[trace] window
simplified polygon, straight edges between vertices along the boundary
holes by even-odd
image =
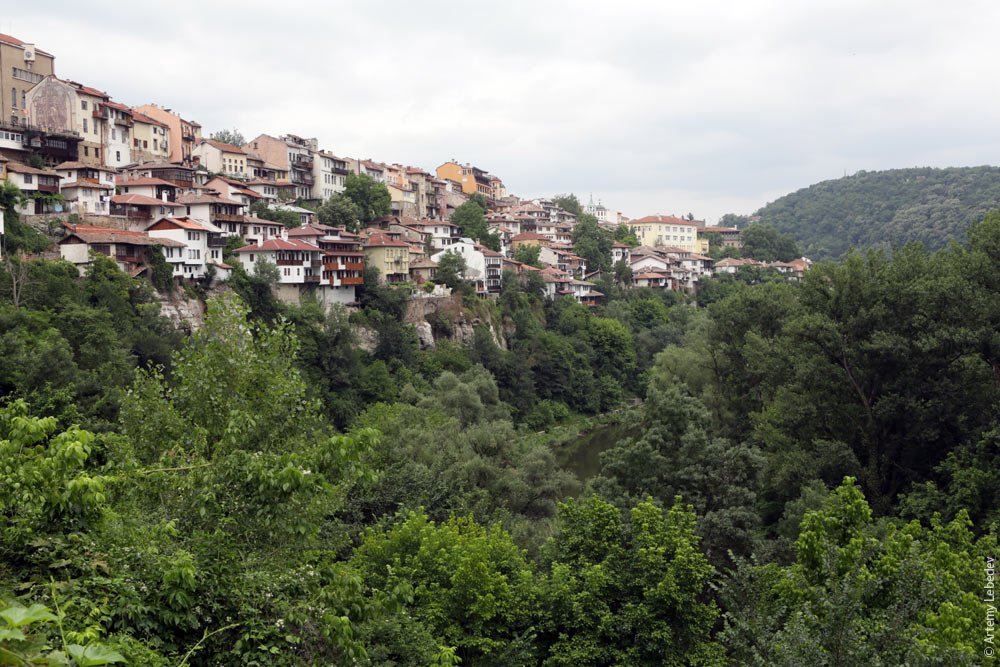
[[[114,128],[112,128],[111,132],[111,136],[112,140],[116,140],[116,129]]]
[[[142,142],[144,150],[148,148],[148,142],[147,140],[143,140]]]
[[[25,91],[21,91],[21,109],[26,108],[26,96]]]
[[[88,122],[86,118],[84,118],[82,122],[83,126],[83,132],[86,133],[88,132]]]
[[[25,174],[24,173],[23,178],[25,184],[29,184],[33,183],[33,178],[31,174]]]
[[[121,156],[120,151],[116,151],[116,161],[121,161]]]
[[[16,108],[17,104],[17,102],[16,89],[12,87],[11,90],[11,106]]]
[[[89,147],[84,147],[84,154],[85,156],[89,156]]]
[[[88,102],[85,100],[81,100],[81,106],[82,110],[88,110]]]

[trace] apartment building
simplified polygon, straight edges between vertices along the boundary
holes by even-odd
[[[169,161],[190,164],[195,147],[201,139],[201,125],[194,121],[186,120],[170,109],[153,104],[147,104],[135,107],[135,110],[166,125],[169,129],[169,136],[174,139],[169,145]]]
[[[27,92],[45,77],[54,75],[54,55],[36,48],[34,44],[24,42],[10,35],[0,34],[0,128],[16,130],[28,125],[27,110]]]

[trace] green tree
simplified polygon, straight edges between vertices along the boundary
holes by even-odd
[[[513,256],[514,260],[537,268],[541,268],[541,264],[539,258],[540,250],[540,246],[528,245],[519,245],[514,249]]]
[[[234,128],[230,130],[226,129],[215,132],[210,135],[210,138],[215,141],[241,147],[247,143],[243,134],[238,129]]]
[[[720,598],[726,606],[726,628],[721,638],[738,664],[791,666],[805,664],[849,665],[858,664],[977,664],[984,643],[973,628],[983,627],[987,609],[981,599],[984,569],[997,548],[995,534],[975,542],[964,512],[947,525],[933,518],[928,529],[918,523],[874,522],[871,509],[850,477],[830,494],[820,509],[805,514],[795,546],[795,561],[790,565],[744,563],[721,586]]]
[[[350,232],[357,232],[359,227],[360,213],[356,204],[344,194],[334,194],[321,204],[317,210],[317,217],[320,223],[331,226],[343,228]]]
[[[607,271],[611,266],[611,249],[614,241],[609,233],[599,227],[597,219],[590,215],[581,215],[572,231],[572,240],[574,252],[585,259],[588,271],[598,270]]]
[[[399,621],[414,627],[405,635],[419,639],[392,647],[394,661],[412,664],[417,660],[428,660],[427,647],[454,646],[462,665],[508,665],[512,667],[534,663],[534,650],[530,633],[534,592],[532,573],[523,553],[499,526],[484,528],[469,518],[452,518],[438,525],[421,512],[410,512],[388,530],[370,530],[351,562],[362,572],[367,586],[374,591],[390,590],[402,586],[412,586],[413,601]],[[421,654],[413,654],[423,647]]]
[[[391,196],[385,184],[376,182],[366,174],[350,174],[346,177],[343,195],[356,206],[362,224],[367,224],[379,218],[389,215],[391,204]]]
[[[258,201],[251,205],[250,210],[261,219],[273,221],[282,223],[287,228],[293,228],[299,226],[300,222],[300,216],[294,211],[272,208],[264,201]]]
[[[744,257],[770,262],[777,261],[788,261],[798,258],[801,254],[797,245],[790,235],[780,234],[771,225],[752,224],[740,231],[740,238],[742,245],[742,253]]]
[[[466,263],[462,255],[453,251],[446,251],[438,260],[438,266],[436,276],[437,282],[444,284],[453,290],[458,288],[463,279],[464,273],[466,269]]]
[[[628,523],[624,522],[618,509],[593,496],[583,502],[560,505],[561,528],[544,550],[544,577],[540,585],[540,603],[537,624],[544,665],[558,666],[637,665],[725,665],[723,647],[712,640],[712,628],[719,614],[715,604],[705,600],[712,569],[698,549],[694,513],[677,502],[667,512],[647,502],[631,509]]]
[[[579,200],[574,193],[562,194],[553,198],[552,202],[562,209],[572,214],[578,218],[583,215],[583,208]]]
[[[458,207],[451,215],[450,221],[461,229],[461,233],[463,237],[479,240],[487,236],[487,227],[484,214],[485,210],[478,204],[474,201],[470,199]]]

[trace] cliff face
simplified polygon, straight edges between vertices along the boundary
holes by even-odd
[[[191,298],[182,287],[175,287],[172,293],[168,294],[156,292],[160,302],[161,314],[168,319],[179,329],[189,334],[203,327],[206,303],[198,298]],[[230,292],[230,288],[224,284],[217,284],[206,291],[206,301],[213,298],[224,296]]]
[[[491,312],[487,309],[474,313],[466,308],[460,295],[449,296],[415,296],[408,302],[404,322],[415,327],[422,348],[434,347],[438,340],[446,339],[456,343],[467,345],[473,343],[476,327],[483,326],[489,330],[496,344],[503,349],[507,347],[505,339]]]

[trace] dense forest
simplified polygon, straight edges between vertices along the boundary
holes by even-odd
[[[971,665],[990,661],[985,592],[987,557],[995,557],[1000,486],[1000,211],[969,228],[968,243],[931,251],[920,245],[848,254],[839,261],[814,265],[800,284],[763,269],[708,280],[695,297],[601,283],[608,302],[595,312],[570,300],[546,301],[537,280],[507,275],[498,301],[465,296],[465,307],[498,325],[500,339],[481,326],[471,344],[423,348],[401,317],[406,294],[366,280],[359,313],[324,312],[314,304],[290,306],[275,300],[263,275],[234,274],[229,295],[209,301],[204,326],[186,335],[161,316],[155,291],[98,255],[84,277],[66,262],[7,260],[0,287],[0,664],[291,665]],[[621,434],[604,448],[595,474],[579,475],[563,459],[581,430],[609,428]],[[354,340],[358,326],[377,331],[377,345],[368,352]]]
[[[837,259],[852,247],[860,249],[875,247],[893,248],[915,241],[923,243],[930,251],[942,248],[952,241],[966,242],[966,227],[1000,205],[1000,167],[981,166],[962,168],[916,168],[857,173],[843,178],[821,182],[782,197],[768,204],[755,213],[762,223],[773,225],[776,230],[793,236],[808,257],[815,260]]]

